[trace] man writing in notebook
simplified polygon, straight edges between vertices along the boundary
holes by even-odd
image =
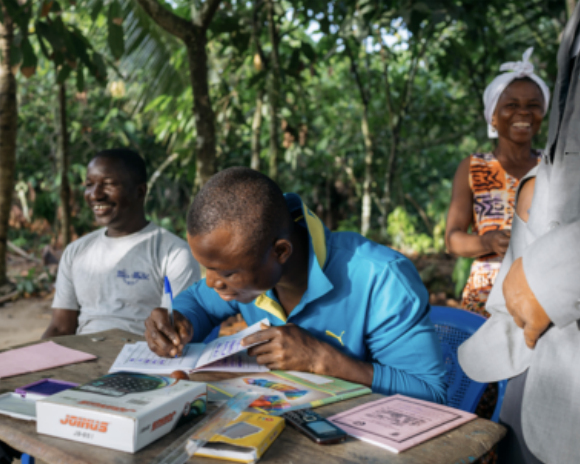
[[[446,398],[444,372],[438,339],[429,318],[428,294],[412,264],[400,254],[354,233],[331,233],[295,194],[283,195],[278,186],[266,176],[247,168],[230,168],[214,176],[197,195],[188,213],[188,242],[194,256],[206,269],[206,279],[193,285],[174,299],[174,328],[170,324],[166,309],[156,308],[146,322],[146,338],[151,350],[159,355],[171,357],[180,354],[185,343],[202,341],[212,328],[230,316],[241,313],[249,325],[268,317],[272,326],[245,338],[244,344],[263,343],[250,349],[248,353],[270,369],[306,371],[335,377],[369,386],[375,391],[386,394],[399,393],[442,403]]]
[[[53,304],[53,315],[51,323],[42,338],[65,335],[91,333],[116,328],[139,334],[144,333],[144,322],[151,312],[151,308],[161,304],[164,276],[168,276],[175,292],[181,291],[200,278],[199,266],[191,254],[186,242],[146,219],[144,211],[144,201],[147,188],[147,179],[145,163],[137,153],[124,149],[113,149],[100,152],[88,164],[85,188],[85,201],[93,212],[97,224],[102,228],[79,239],[67,246],[60,261]]]

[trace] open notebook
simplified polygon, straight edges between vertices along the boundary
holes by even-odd
[[[241,340],[247,336],[260,330],[260,324],[271,325],[267,319],[263,320],[234,335],[218,338],[207,344],[189,344],[184,348],[182,356],[175,358],[163,358],[158,356],[149,349],[146,342],[138,342],[134,344],[126,344],[109,370],[110,373],[119,371],[157,374],[169,374],[177,370],[189,372],[210,371],[233,372],[264,372],[270,370],[264,366],[259,365],[255,359],[247,354],[247,346],[241,346]]]

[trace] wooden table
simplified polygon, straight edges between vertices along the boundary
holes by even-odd
[[[281,464],[331,463],[343,463],[444,464],[472,463],[492,448],[506,434],[503,427],[487,420],[477,419],[443,435],[398,455],[351,438],[344,444],[328,446],[316,445],[291,427],[287,427],[262,458],[260,462]],[[188,430],[193,424],[185,425],[146,447],[135,455],[37,434],[35,422],[23,421],[0,415],[0,440],[49,464],[133,464],[150,462]],[[98,355],[97,360],[62,367],[36,373],[0,380],[0,393],[11,391],[18,387],[46,377],[79,383],[83,383],[106,374],[124,343],[139,341],[143,338],[119,330],[112,330],[97,334],[60,337],[53,340],[64,346]],[[324,417],[381,397],[376,393],[322,407],[317,409]],[[212,380],[233,376],[229,374],[196,374],[191,376],[192,380]],[[205,458],[193,458],[189,462],[215,464],[222,461]],[[103,341],[91,341],[98,337],[105,337]]]

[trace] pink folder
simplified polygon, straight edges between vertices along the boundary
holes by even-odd
[[[51,341],[22,348],[15,349],[0,353],[0,378],[4,378],[29,373],[40,371],[66,365],[82,362],[89,360],[96,359],[94,355],[67,348],[57,344]]]
[[[476,415],[449,407],[400,395],[395,395],[375,401],[370,402],[330,417],[327,419],[350,435],[361,440],[397,453],[408,449],[476,418]]]

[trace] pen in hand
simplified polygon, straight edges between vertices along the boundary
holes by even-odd
[[[172,328],[175,328],[174,322],[173,311],[173,298],[171,286],[169,280],[166,275],[164,278],[164,293],[163,297],[162,306],[168,310],[168,314],[170,322]]]

